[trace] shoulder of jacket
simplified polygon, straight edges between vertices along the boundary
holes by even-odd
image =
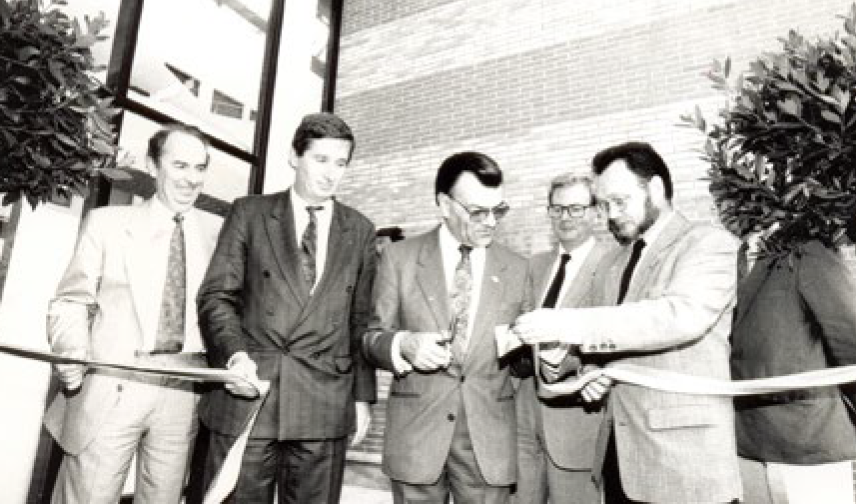
[[[336,201],[334,204],[348,219],[353,220],[356,224],[365,228],[375,229],[375,225],[367,216],[360,211],[349,205]]]

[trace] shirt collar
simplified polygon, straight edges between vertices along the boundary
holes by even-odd
[[[661,213],[659,217],[651,227],[642,234],[641,238],[644,239],[646,244],[649,245],[655,242],[655,241],[673,218],[675,213],[673,209],[669,209]]]
[[[291,195],[292,211],[300,209],[301,211],[305,212],[307,207],[314,206],[318,207],[318,206],[322,207],[322,210],[327,211],[331,210],[333,203],[333,199],[331,198],[319,203],[313,204],[308,203],[305,199],[303,199],[295,190],[291,190]]]
[[[458,251],[460,246],[462,245],[454,235],[453,235],[444,220],[439,229],[439,237],[441,249]],[[481,254],[485,252],[487,247],[472,247],[472,253]]]
[[[173,219],[177,212],[174,211],[167,206],[155,195],[150,200],[151,215],[153,220],[160,223],[172,223]],[[185,212],[181,213],[185,219],[193,215],[193,206]]]
[[[558,248],[560,254],[567,253],[571,255],[574,260],[587,256],[590,251],[594,248],[596,241],[595,236],[591,236],[581,244],[571,250],[566,250],[560,242]]]

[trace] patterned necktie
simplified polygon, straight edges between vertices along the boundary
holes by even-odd
[[[153,353],[176,353],[181,351],[184,343],[185,325],[186,279],[186,262],[184,236],[182,222],[184,217],[180,214],[176,214],[173,218],[175,225],[171,239],[159,321],[155,345]]]
[[[308,206],[306,209],[309,215],[309,222],[303,234],[301,242],[301,264],[304,278],[310,290],[314,287],[316,276],[317,237],[317,218],[315,212],[324,209],[320,206]]]
[[[472,247],[462,244],[459,248],[461,257],[455,270],[451,300],[451,305],[453,318],[451,326],[453,343],[452,352],[455,362],[462,363],[466,354],[468,341],[469,310],[471,299],[472,283],[473,283],[471,267],[470,254]]]
[[[622,274],[617,304],[621,304],[623,302],[630,284],[634,270],[640,258],[642,250],[646,245],[643,239],[639,239],[634,242],[630,257],[626,266]]]
[[[564,279],[566,266],[571,257],[570,254],[563,253],[558,268],[547,293],[542,304],[542,307],[547,308],[555,308],[562,286]]]

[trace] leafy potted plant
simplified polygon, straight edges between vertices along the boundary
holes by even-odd
[[[33,207],[56,196],[68,197],[73,193],[84,194],[89,180],[94,174],[100,173],[113,178],[122,178],[124,173],[116,168],[117,149],[114,130],[111,121],[119,111],[112,107],[110,95],[92,74],[98,69],[90,47],[105,37],[100,34],[107,24],[102,14],[86,19],[83,27],[58,8],[67,2],[60,0],[44,5],[38,0],[0,0],[0,192],[4,193],[3,204],[15,202],[24,197]]]
[[[715,61],[709,75],[714,87],[727,97],[715,121],[707,121],[697,106],[694,114],[682,116],[683,124],[697,128],[707,137],[702,158],[709,163],[710,188],[723,224],[742,239],[754,232],[775,231],[761,238],[760,254],[785,255],[812,238],[832,247],[841,241],[856,211],[856,104],[853,99],[856,82],[856,5],[844,19],[844,34],[810,40],[794,31],[781,40],[782,50],[763,54],[751,63],[746,75],[732,76],[730,59]]]

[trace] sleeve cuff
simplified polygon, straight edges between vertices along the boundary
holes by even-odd
[[[391,346],[391,357],[394,371],[396,375],[404,375],[412,371],[413,369],[412,365],[401,355],[401,338],[409,332],[405,331],[399,331],[393,336]]]

